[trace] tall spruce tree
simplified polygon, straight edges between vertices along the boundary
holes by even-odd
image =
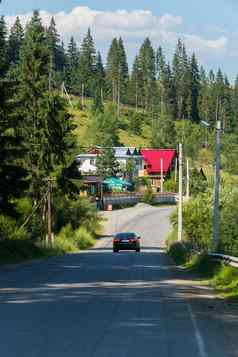
[[[96,62],[95,72],[94,89],[94,110],[98,110],[103,111],[104,96],[105,88],[105,72],[103,64],[102,59],[100,52],[97,53]]]
[[[95,85],[94,81],[96,72],[96,51],[93,39],[91,34],[91,30],[89,28],[84,39],[83,40],[80,50],[79,65],[79,73],[81,84],[84,88],[84,93],[89,96],[92,96],[94,93]]]
[[[57,75],[56,76],[55,80],[59,80],[60,75],[62,76],[63,73],[65,68],[66,60],[64,51],[64,47],[62,45],[59,34],[58,34],[55,21],[53,17],[51,19],[50,25],[47,30],[46,33],[46,39],[47,43],[50,53],[50,58],[53,75]]]
[[[156,76],[156,64],[155,53],[149,38],[146,38],[139,51],[139,63],[140,73],[142,80],[142,86],[140,89],[141,95],[144,99],[143,107],[146,111],[153,110],[154,99],[157,95]]]
[[[127,57],[122,38],[120,37],[118,41],[118,67],[119,65],[118,72],[118,93],[119,99],[118,97],[118,102],[126,103],[128,100],[128,94],[129,74],[128,65],[127,61]]]
[[[192,119],[193,121],[198,122],[199,120],[199,108],[198,103],[199,105],[200,85],[200,75],[197,60],[195,54],[193,54],[191,59],[189,71],[190,71],[189,76],[189,92],[187,100],[187,112],[188,118]]]
[[[107,57],[106,72],[106,76],[108,91],[108,97],[115,103],[117,102],[118,94],[119,69],[119,47],[117,38],[113,38]]]
[[[24,31],[20,21],[19,17],[17,17],[15,22],[10,31],[10,33],[8,43],[7,59],[10,66],[15,66],[19,63],[20,55],[20,50],[23,43],[24,37]]]
[[[25,164],[30,176],[32,197],[36,205],[42,197],[42,190],[45,186],[45,178],[52,175],[59,176],[66,164],[66,159],[72,145],[71,136],[72,125],[65,109],[63,100],[58,95],[49,89],[50,57],[50,52],[47,43],[46,34],[40,18],[39,13],[35,11],[26,29],[25,39],[21,50],[20,73],[19,96],[22,104],[21,111],[23,125],[24,141],[28,154],[25,160]]]
[[[11,216],[15,215],[13,199],[19,197],[24,194],[24,191],[27,187],[26,175],[27,173],[20,163],[24,156],[24,153],[22,141],[22,137],[19,130],[21,117],[19,116],[12,98],[14,97],[14,87],[11,81],[9,81],[0,77],[0,213],[4,213]]]
[[[143,98],[141,94],[142,78],[142,73],[140,69],[139,56],[138,58],[138,54],[135,58],[132,69],[132,71],[129,84],[129,103],[136,106],[136,113],[138,110],[138,108],[142,106],[142,100]]]
[[[1,16],[0,19],[0,77],[4,76],[6,73],[8,67],[7,54],[7,29],[4,17],[5,16]]]
[[[73,37],[71,37],[68,46],[67,54],[66,77],[66,82],[67,86],[71,92],[76,93],[80,92],[79,91],[80,84],[79,83],[79,53],[76,42],[75,41]]]
[[[178,119],[186,118],[187,114],[187,100],[189,93],[189,84],[190,80],[189,65],[188,59],[185,46],[180,39],[178,41],[173,59],[173,72],[174,84],[176,92],[177,108],[178,110],[177,115]]]

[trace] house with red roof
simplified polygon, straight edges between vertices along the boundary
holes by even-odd
[[[142,175],[151,177],[152,185],[158,188],[160,187],[160,183],[162,171],[163,171],[163,178],[167,177],[170,173],[172,168],[173,168],[176,156],[176,150],[172,149],[141,149],[140,152],[143,158],[144,162],[144,171]],[[163,168],[161,171],[161,167]]]

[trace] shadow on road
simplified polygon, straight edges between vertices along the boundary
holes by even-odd
[[[121,338],[132,335],[141,340],[141,349],[149,344],[158,343],[160,336],[170,333],[172,340],[174,334],[183,333],[184,343],[187,336],[191,336],[191,322],[188,316],[188,305],[190,304],[199,321],[202,331],[209,329],[211,356],[220,357],[219,346],[226,346],[227,356],[237,356],[238,351],[237,338],[238,319],[236,310],[226,306],[224,302],[213,298],[211,290],[207,287],[202,287],[184,271],[173,266],[171,261],[161,248],[145,247],[142,253],[126,252],[118,254],[109,253],[109,248],[96,249],[83,253],[50,260],[44,263],[37,263],[12,271],[0,275],[0,309],[1,317],[0,328],[5,327],[3,335],[9,333],[13,342],[18,346],[19,331],[22,327],[43,335],[48,331],[55,329],[54,333],[62,335],[76,345],[87,336],[96,336],[106,329],[109,336],[112,332],[108,328],[108,324],[113,332]],[[196,356],[198,352],[194,351],[194,342],[187,340],[187,347],[191,349],[191,355]],[[54,356],[60,355],[60,340],[54,351]],[[41,316],[48,316],[46,326]],[[150,354],[138,354],[138,356],[150,356]],[[161,325],[166,326],[166,331],[161,329]],[[27,334],[20,337],[25,339],[29,337]],[[178,326],[182,326],[183,330],[179,332]],[[72,326],[78,329],[72,332]],[[85,352],[84,357],[90,356]],[[167,355],[160,352],[162,357]]]

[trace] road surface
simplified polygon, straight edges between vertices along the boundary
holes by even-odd
[[[142,235],[142,253],[126,252],[113,254],[111,248],[111,240],[108,236],[99,241],[94,249],[78,254],[52,259],[46,261],[22,264],[18,266],[0,268],[0,349],[2,357],[159,357],[219,357],[238,356],[238,312],[236,306],[229,306],[221,300],[214,298],[213,293],[209,288],[200,286],[198,281],[193,280],[180,269],[176,269],[163,250],[165,237],[169,228],[169,220],[170,208],[152,208],[143,205],[123,211],[106,213],[108,220],[106,230],[108,235],[119,230],[134,230]]]

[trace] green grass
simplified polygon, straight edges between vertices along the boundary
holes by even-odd
[[[58,248],[47,248],[42,245],[33,242],[29,240],[4,240],[0,242],[0,265],[7,264],[12,264],[21,262],[34,259],[38,259],[56,255],[60,255],[64,254],[64,251]]]
[[[238,300],[238,269],[224,264],[225,263],[215,262],[206,254],[202,254],[200,255],[191,253],[190,247],[183,244],[177,242],[171,244],[168,250],[168,254],[172,257],[177,265],[183,265],[189,272],[199,276],[203,281],[205,283],[213,287],[218,294],[222,297],[231,299],[235,299],[236,303]]]
[[[74,131],[75,136],[77,141],[77,144],[81,147],[88,147],[92,144],[91,139],[89,135],[89,131],[91,120],[89,113],[92,104],[92,100],[88,99],[83,110],[76,105],[77,101],[75,98],[74,103],[75,104],[73,108],[69,108],[69,113],[72,115],[74,123],[76,127]],[[140,147],[149,147],[151,140],[151,134],[152,136],[150,125],[144,124],[141,130],[141,135],[136,135],[131,133],[125,129],[118,129],[119,140],[121,144],[125,146]],[[134,109],[128,106],[122,106],[122,111],[125,116],[121,120],[121,124],[126,125],[128,124],[128,119],[126,119],[128,112]]]

